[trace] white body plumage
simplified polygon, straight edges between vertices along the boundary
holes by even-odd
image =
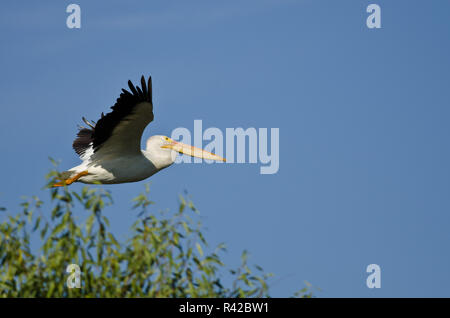
[[[143,180],[174,163],[177,154],[174,150],[167,148],[160,148],[168,142],[165,136],[156,135],[151,137],[147,140],[147,150],[141,150],[140,153],[126,154],[117,154],[117,156],[110,155],[106,158],[102,158],[100,154],[94,157],[88,156],[80,165],[68,170],[77,174],[83,171],[88,171],[88,175],[82,176],[77,180],[83,183],[93,183],[98,182],[106,184],[112,184],[130,182],[135,182]],[[92,151],[86,154],[92,154]]]

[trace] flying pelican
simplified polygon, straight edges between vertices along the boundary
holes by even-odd
[[[96,122],[90,122],[83,117],[82,119],[89,128],[81,127],[73,144],[73,148],[82,160],[81,164],[61,173],[61,181],[52,185],[56,187],[69,185],[75,182],[113,184],[140,181],[173,164],[177,153],[207,159],[225,161],[225,159],[207,151],[175,141],[168,137],[159,135],[151,136],[146,143],[146,150],[141,150],[141,137],[146,126],[154,119],[152,99],[152,82],[150,76],[147,83],[142,75],[141,82],[141,87],[135,87],[130,80],[128,84],[131,92],[123,89],[111,112],[105,115],[101,113],[101,118]]]

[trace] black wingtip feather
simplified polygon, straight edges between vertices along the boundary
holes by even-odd
[[[148,86],[148,97],[150,102],[152,103],[152,80],[151,76],[149,76],[148,83],[147,88]]]
[[[90,146],[93,141],[93,130],[85,128],[82,128],[78,133],[76,138],[73,143],[73,148],[78,155],[82,156]]]
[[[128,82],[128,85],[131,91],[134,95],[138,95],[137,91],[136,90],[136,89],[130,79]]]
[[[137,92],[138,90],[138,95],[141,99],[145,100],[146,97],[144,97],[143,93],[140,87],[138,86],[136,86]]]
[[[141,85],[144,97],[148,97],[147,90],[147,86],[145,82],[145,78],[142,74],[141,81]]]

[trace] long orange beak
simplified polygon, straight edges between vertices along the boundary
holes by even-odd
[[[168,148],[178,152],[184,154],[194,157],[205,159],[220,161],[226,161],[226,159],[212,153],[206,151],[202,149],[175,141],[169,138],[168,143],[168,144],[162,146],[161,148]]]

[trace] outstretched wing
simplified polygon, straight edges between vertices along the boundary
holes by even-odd
[[[123,89],[114,106],[111,107],[112,111],[106,115],[102,115],[95,125],[90,125],[92,128],[83,128],[78,132],[77,137],[73,143],[73,147],[77,154],[84,160],[93,158],[100,153],[102,158],[107,156],[116,157],[127,156],[136,154],[140,154],[141,150],[140,144],[142,135],[145,128],[154,118],[152,100],[152,87],[151,76],[146,84],[144,76],[141,77],[141,87],[135,87],[130,80],[128,83],[131,92]]]

